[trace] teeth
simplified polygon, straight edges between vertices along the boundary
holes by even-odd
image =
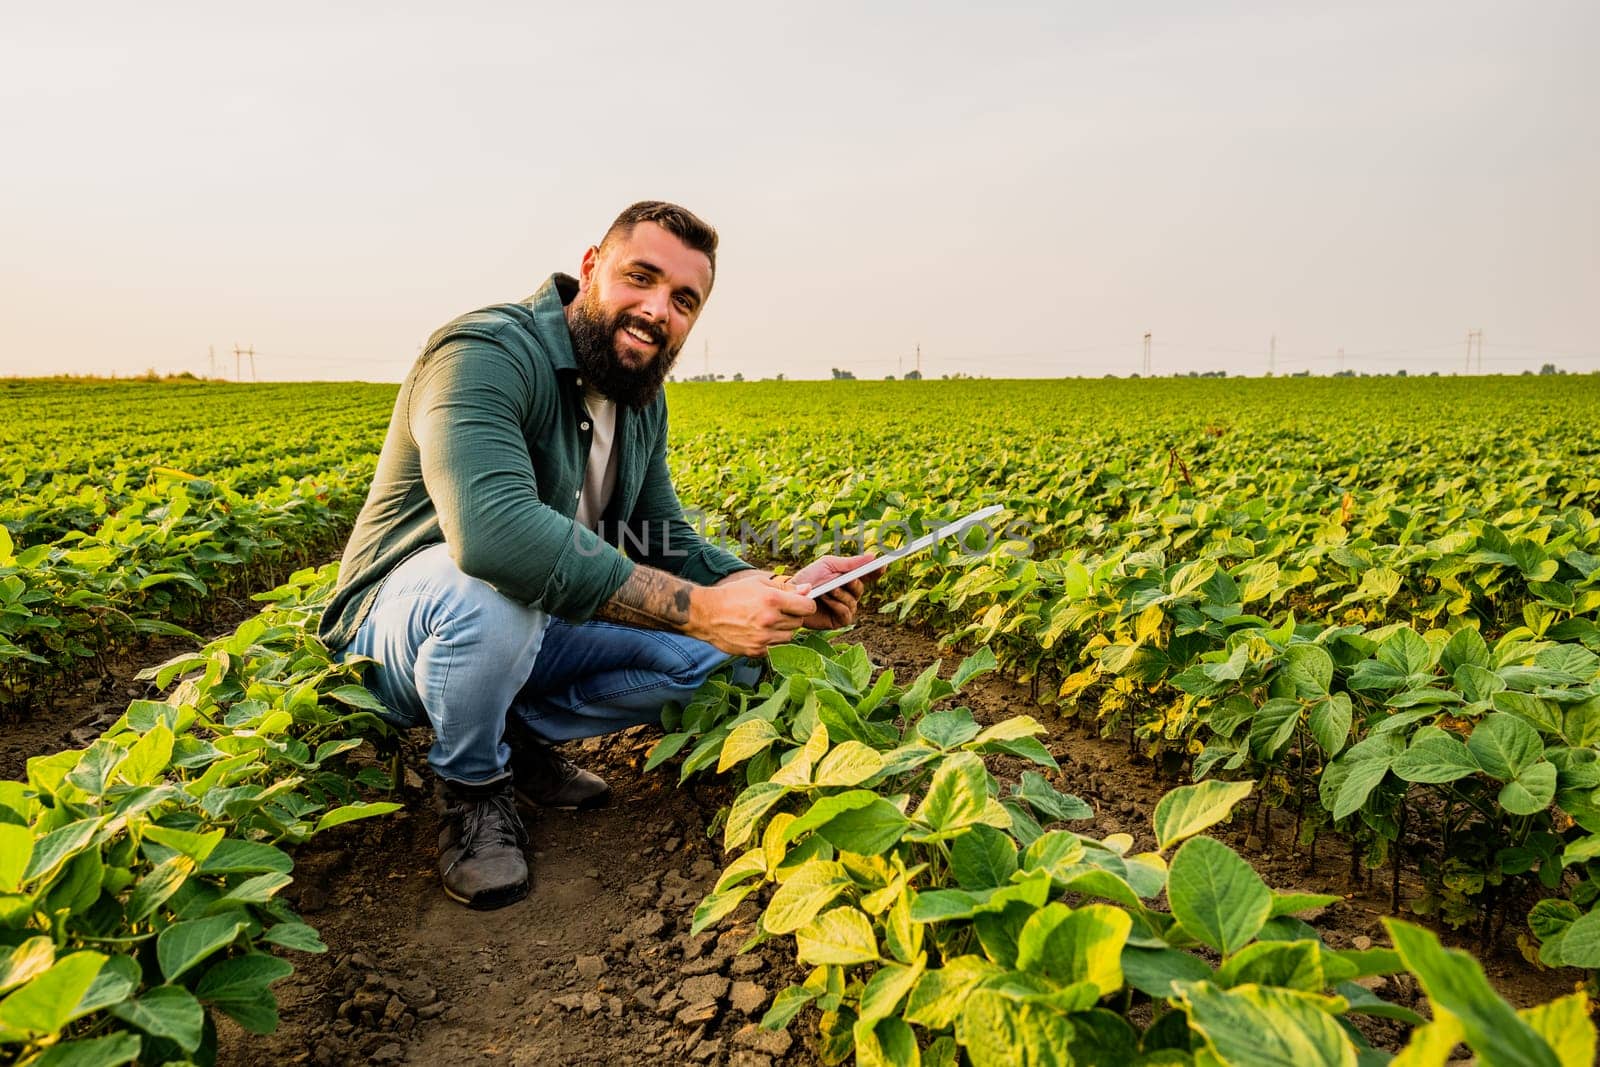
[[[654,339],[648,334],[634,327],[628,326],[623,328],[631,336],[645,344],[654,344]]]

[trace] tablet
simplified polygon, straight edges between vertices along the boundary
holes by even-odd
[[[896,561],[924,550],[946,537],[958,534],[972,526],[1001,512],[1004,505],[991,505],[938,528],[933,531],[844,574],[833,577],[818,585],[805,595],[816,598],[881,569]]]

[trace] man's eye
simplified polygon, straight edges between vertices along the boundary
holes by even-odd
[[[680,295],[675,299],[680,308],[686,312],[693,311],[693,301],[686,296]]]
[[[644,284],[648,282],[647,276],[640,272],[629,272],[627,276],[629,280],[639,284]]]

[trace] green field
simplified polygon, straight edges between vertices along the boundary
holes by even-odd
[[[1021,1047],[1048,1061],[1183,1063],[1387,1063],[1345,1019],[1362,1012],[1416,1024],[1409,1063],[1443,1063],[1462,1040],[1486,1063],[1588,1064],[1595,1054],[1586,993],[1517,1013],[1490,989],[1478,965],[1419,926],[1391,923],[1394,949],[1332,950],[1296,915],[1322,899],[1273,893],[1240,855],[1202,832],[1223,820],[1292,811],[1301,847],[1335,834],[1358,865],[1423,871],[1425,892],[1399,904],[1440,928],[1521,932],[1527,954],[1591,987],[1600,959],[1600,452],[1600,376],[1589,377],[855,382],[672,385],[669,392],[678,494],[711,532],[786,565],[822,550],[891,546],[978,506],[1004,505],[1001,523],[886,573],[874,606],[969,656],[954,680],[878,673],[846,633],[774,652],[772,677],[755,693],[715,680],[669,722],[650,764],[676,764],[680,777],[732,773],[738,790],[723,825],[728,867],[695,921],[707,929],[747,898],[762,902],[765,933],[791,941],[811,977],[778,995],[768,1022],[818,1030],[822,1054],[869,1063],[1012,1063]],[[344,768],[344,755],[379,728],[363,691],[306,630],[332,575],[304,570],[265,616],[162,673],[200,673],[169,705],[141,702],[91,748],[33,761],[27,784],[0,782],[0,937],[0,1051],[59,1057],[74,1047],[159,1060],[195,1054],[207,1011],[270,1028],[271,982],[289,972],[271,948],[316,949],[317,936],[278,901],[292,845],[329,825],[390,810],[363,800],[384,774]],[[220,593],[270,588],[295,568],[332,560],[366,490],[395,386],[4,382],[0,400],[0,695],[14,713],[47,714],[51,689],[154,633],[182,633]],[[1071,831],[1087,806],[1045,781],[1055,762],[1037,737],[1049,715],[1084,721],[1183,783],[1154,812],[1155,853]],[[983,728],[952,697],[969,677],[997,668],[1032,686],[1035,713]],[[1433,1022],[1381,1002],[1356,979],[1409,971],[1432,1000]],[[1018,780],[996,778],[999,756],[1037,765]]]

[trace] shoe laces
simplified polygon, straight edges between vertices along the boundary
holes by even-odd
[[[516,810],[512,791],[504,788],[483,799],[463,799],[455,806],[462,818],[462,833],[458,845],[460,850],[456,862],[474,854],[478,848],[492,846],[524,846],[527,842],[526,831]]]

